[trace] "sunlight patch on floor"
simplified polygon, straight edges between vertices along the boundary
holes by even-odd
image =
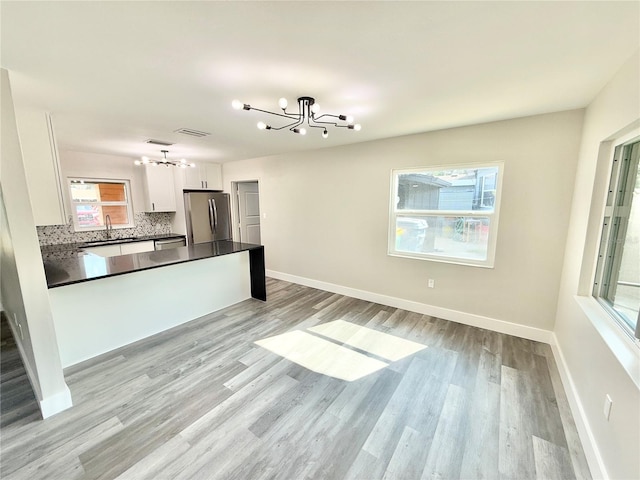
[[[427,346],[382,332],[341,320],[337,320],[329,323],[319,325],[308,329],[310,331],[359,349],[368,352],[392,362],[400,360],[425,348]]]
[[[342,320],[338,320],[307,329],[313,334],[302,331],[294,331],[257,341],[256,344],[311,371],[347,381],[353,381],[387,367],[389,364],[335,343],[336,341],[393,362],[414,354],[427,346]]]

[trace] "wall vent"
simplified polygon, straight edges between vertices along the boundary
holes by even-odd
[[[208,136],[211,134],[209,133],[200,131],[192,129],[186,128],[181,128],[173,132],[178,133],[195,137],[203,137]]]
[[[162,146],[170,146],[175,145],[172,143],[158,140],[150,139],[145,142],[148,144],[150,144]]]

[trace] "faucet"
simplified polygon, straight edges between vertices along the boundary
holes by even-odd
[[[112,225],[110,217],[108,213],[105,217],[105,225],[106,239],[110,239],[111,237]]]

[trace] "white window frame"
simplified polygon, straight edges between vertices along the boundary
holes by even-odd
[[[616,204],[620,198],[618,190],[620,175],[624,167],[624,156],[627,152],[627,147],[640,142],[640,137],[634,136],[630,139],[622,139],[614,144],[611,153],[610,167],[607,171],[608,188],[600,224],[600,240],[593,278],[591,295],[606,313],[622,330],[626,334],[637,342],[640,337],[640,314],[636,321],[635,330],[623,319],[621,314],[615,309],[608,298],[609,283],[617,277],[620,265],[621,246],[618,240],[619,231],[613,220],[617,209]],[[616,257],[611,263],[607,260],[612,242],[615,246],[615,252]],[[624,193],[628,195],[628,184]]]
[[[484,268],[494,268],[498,229],[500,206],[502,194],[502,184],[504,173],[504,162],[483,162],[476,163],[449,165],[438,165],[397,169],[391,170],[390,193],[390,205],[388,239],[388,255],[391,256],[408,258]],[[446,170],[473,169],[481,169],[484,168],[498,168],[494,206],[493,211],[479,210],[397,210],[397,199],[398,179],[400,174],[415,173],[425,173]],[[440,254],[400,251],[396,250],[396,219],[403,216],[412,217],[432,217],[432,216],[489,218],[489,233],[487,247],[487,258],[483,260],[476,260],[462,257]]]
[[[130,180],[126,179],[113,179],[97,178],[75,177],[68,177],[67,184],[71,214],[75,232],[86,231],[91,231],[104,230],[105,226],[97,226],[87,227],[79,225],[77,216],[75,206],[85,204],[85,203],[74,203],[71,188],[72,184],[80,182],[91,183],[110,183],[123,184],[125,188],[126,201],[122,202],[108,202],[86,203],[87,204],[105,206],[126,206],[127,210],[127,217],[129,220],[129,224],[112,225],[113,229],[131,228],[135,227],[133,215],[133,210],[131,198]]]

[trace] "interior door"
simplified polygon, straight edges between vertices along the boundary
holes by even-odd
[[[249,182],[237,182],[238,210],[240,241],[246,243],[261,244],[260,221],[259,196],[259,188],[257,180]]]

